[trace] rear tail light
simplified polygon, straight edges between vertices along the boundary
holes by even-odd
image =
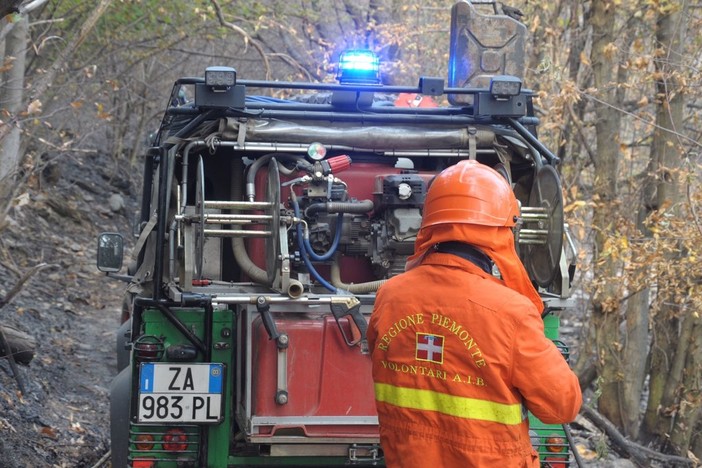
[[[565,442],[564,438],[557,434],[553,434],[547,437],[545,441],[547,450],[552,453],[557,453],[566,451],[567,445]]]
[[[145,434],[140,434],[135,437],[135,445],[138,450],[147,451],[152,450],[154,446],[154,437],[152,434],[148,434],[144,433]]]
[[[177,428],[173,428],[168,430],[163,437],[163,449],[167,451],[174,452],[182,452],[188,450],[188,441],[187,434],[181,429]]]
[[[161,360],[164,352],[164,342],[159,338],[152,335],[142,335],[134,342],[133,347],[136,360],[142,362],[152,362]]]
[[[135,468],[153,468],[155,463],[154,460],[146,459],[141,459],[139,460],[134,460],[132,463],[132,467]]]
[[[555,457],[553,456],[549,456],[544,459],[544,464],[542,465],[546,468],[568,468],[569,464],[566,456],[559,456]]]
[[[568,456],[566,453],[568,445],[563,437],[558,434],[552,434],[545,439],[546,449],[549,453],[544,460],[546,466],[552,468],[566,468],[568,465]]]

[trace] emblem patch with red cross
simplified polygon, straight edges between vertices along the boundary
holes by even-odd
[[[416,356],[415,354],[416,360],[433,362],[441,364],[443,363],[444,344],[444,336],[439,335],[420,333],[416,333]]]

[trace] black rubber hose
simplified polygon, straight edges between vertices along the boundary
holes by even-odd
[[[338,213],[362,214],[373,210],[374,204],[372,200],[361,200],[363,201],[349,202],[336,202],[316,203],[312,204],[305,209],[305,216],[311,216],[319,212]]]

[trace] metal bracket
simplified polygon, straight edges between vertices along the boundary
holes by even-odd
[[[288,365],[287,358],[287,351],[289,344],[289,336],[285,333],[279,332],[270,311],[270,305],[264,296],[259,296],[256,300],[256,306],[270,339],[275,340],[278,351],[277,358],[277,388],[275,398],[276,403],[282,405],[288,403],[287,370]]]
[[[280,291],[286,292],[290,290],[291,284],[290,271],[291,273],[290,257],[288,247],[288,238],[287,234],[288,226],[284,223],[280,223],[278,228],[279,232],[278,238],[279,240],[279,260],[278,258],[280,269],[279,274],[276,278],[276,281],[280,280]],[[271,230],[276,229],[276,226],[272,226]]]
[[[289,338],[287,334],[284,333],[279,335],[276,341],[278,349],[277,360],[277,389],[275,397],[276,404],[282,405],[287,404],[289,400],[287,381],[287,370],[288,364],[287,357],[287,353],[289,342]]]
[[[370,463],[375,464],[381,461],[383,457],[380,447],[375,444],[352,444],[348,450],[348,457],[350,464]]]
[[[525,95],[521,94],[503,99],[497,99],[488,92],[477,92],[474,98],[474,115],[479,116],[521,117],[527,115],[527,99]]]

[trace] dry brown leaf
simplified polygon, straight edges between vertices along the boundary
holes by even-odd
[[[40,434],[44,436],[52,439],[56,439],[57,435],[56,431],[52,428],[48,426],[44,426],[39,430]]]
[[[36,99],[35,99],[28,105],[27,112],[29,115],[33,115],[40,114],[42,111],[42,104],[40,100]]]

